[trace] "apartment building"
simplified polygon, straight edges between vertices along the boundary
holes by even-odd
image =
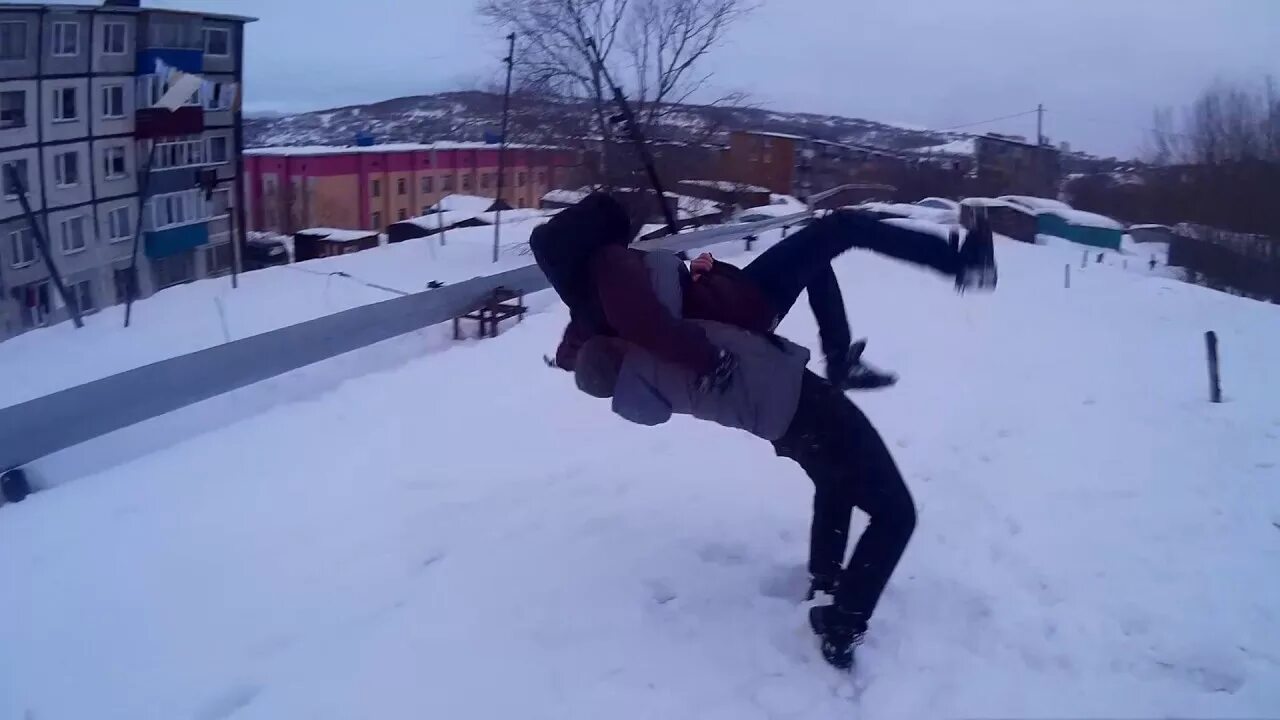
[[[849,183],[873,181],[879,182],[900,172],[907,164],[907,159],[900,154],[877,148],[835,142],[782,133],[739,130],[730,133],[728,149],[724,152],[722,174],[733,181],[764,187],[775,193],[785,193],[801,197]]]
[[[242,79],[243,27],[250,17],[142,8],[137,0],[107,0],[101,5],[0,4],[0,213],[0,339],[69,317],[69,310],[56,291],[7,168],[15,169],[56,266],[81,311],[90,313],[123,300],[131,279],[129,272],[140,208],[143,215],[137,255],[137,291],[141,298],[170,285],[229,272],[243,227],[240,176],[240,118],[235,98]],[[196,74],[224,89],[218,93],[197,92],[176,112],[152,106],[167,87],[160,67]],[[148,157],[154,171],[143,181]],[[140,207],[142,184],[148,197]]]
[[[496,145],[472,142],[437,142],[426,144],[405,143],[359,146],[256,147],[245,151],[248,208],[250,229],[288,234],[310,227],[328,227],[382,232],[391,223],[426,214],[427,209],[445,196],[453,193],[497,197],[498,149]],[[502,199],[513,208],[536,208],[542,195],[561,184],[579,160],[576,153],[562,149],[516,145],[507,145]]]
[[[1021,194],[1052,198],[1057,197],[1062,175],[1062,154],[1058,148],[1048,144],[1026,143],[1022,137],[989,133],[975,138],[975,155],[978,192],[991,197],[1008,194]]]

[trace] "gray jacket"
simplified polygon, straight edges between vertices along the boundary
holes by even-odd
[[[770,441],[778,440],[790,425],[798,405],[802,376],[809,359],[809,350],[780,337],[767,337],[720,323],[698,320],[711,343],[734,354],[739,362],[732,381],[723,392],[698,392],[697,379],[691,370],[660,361],[647,351],[633,347],[626,354],[615,386],[612,407],[615,413],[633,422],[648,425],[662,424],[673,414],[685,414],[733,428],[742,429]],[[681,260],[671,252],[655,251],[648,254],[646,261],[658,298],[676,317],[680,316],[682,303]]]

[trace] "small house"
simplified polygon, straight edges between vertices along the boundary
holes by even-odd
[[[1106,216],[1073,209],[1044,210],[1038,216],[1038,224],[1040,233],[1063,238],[1079,244],[1120,251],[1124,232],[1124,225]]]
[[[337,229],[333,228],[311,228],[294,233],[295,260],[299,262],[314,259],[348,254],[376,247],[380,244],[377,231]]]
[[[966,228],[971,227],[976,208],[985,208],[989,222],[993,232],[1026,243],[1035,244],[1038,227],[1038,219],[1034,212],[1023,206],[1001,199],[977,197],[961,200],[960,223]]]

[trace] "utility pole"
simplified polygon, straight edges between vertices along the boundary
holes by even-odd
[[[1045,138],[1043,132],[1043,119],[1045,110],[1043,104],[1039,104],[1037,107],[1037,144],[1042,146],[1045,142]]]
[[[502,116],[501,131],[499,142],[498,175],[495,209],[494,238],[492,261],[496,263],[499,257],[501,218],[501,207],[504,183],[505,167],[505,149],[507,140],[509,105],[513,65],[515,32],[508,34],[509,50],[504,60],[507,67]]]
[[[10,183],[17,194],[21,207],[30,227],[44,262],[57,291],[70,312],[76,329],[83,327],[78,298],[70,296],[59,271],[54,263],[51,249],[30,205],[26,186],[16,171],[16,163],[11,163],[4,166],[8,171]]]
[[[138,213],[132,242],[131,259],[128,275],[124,324],[126,328],[130,326],[132,305],[138,294],[138,285],[137,260],[141,236],[144,225],[144,219],[147,208],[149,186],[156,149],[157,140],[151,139],[148,151],[145,169],[140,180],[138,198],[139,198]]]

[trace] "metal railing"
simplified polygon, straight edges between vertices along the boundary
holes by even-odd
[[[479,308],[496,288],[503,287],[528,294],[550,287],[536,264],[355,308],[147,365],[67,389],[0,410],[0,470],[21,465],[103,435],[216,396],[387,339],[450,320]],[[804,212],[775,219],[707,228],[637,243],[638,248],[680,251],[722,243],[801,221],[810,215]]]

